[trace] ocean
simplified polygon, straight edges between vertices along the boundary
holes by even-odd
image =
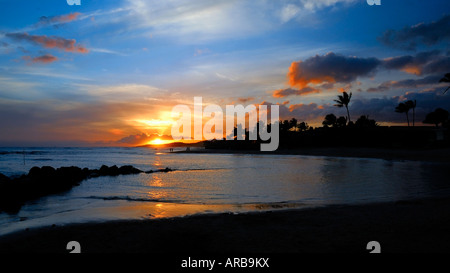
[[[127,219],[149,219],[180,216],[202,213],[235,213],[264,210],[302,208],[338,204],[355,204],[405,200],[428,197],[450,196],[450,184],[448,180],[450,169],[448,163],[364,158],[261,154],[193,153],[170,153],[169,148],[102,148],[0,148],[0,173],[13,177],[27,173],[33,166],[51,166],[55,168],[67,166],[77,166],[81,168],[99,169],[103,165],[131,165],[143,171],[156,170],[168,167],[174,171],[98,177],[85,180],[79,185],[66,192],[47,196],[27,202],[18,213],[0,213],[0,235],[20,230],[42,226]]]

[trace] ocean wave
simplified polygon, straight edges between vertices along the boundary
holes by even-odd
[[[0,155],[16,154],[35,155],[40,155],[48,153],[49,152],[41,151],[19,151],[16,150],[12,151],[0,151]]]
[[[227,170],[227,168],[189,168],[185,169],[181,168],[183,169],[170,169],[171,171],[176,172],[182,172],[199,171],[214,171],[223,170]],[[158,170],[152,170],[145,173],[160,172],[165,172],[164,169],[160,169]]]
[[[89,199],[96,199],[109,201],[120,200],[135,202],[149,202],[168,203],[183,203],[182,201],[178,200],[157,199],[148,198],[144,198],[125,196],[90,196],[84,198]]]
[[[249,208],[258,210],[277,209],[284,209],[305,207],[309,205],[306,203],[295,201],[266,202],[236,203],[230,202],[232,203],[198,202],[188,202],[180,200],[157,199],[151,198],[145,198],[126,196],[90,196],[83,198],[90,199],[94,199],[110,201],[119,200],[134,202],[143,202],[166,203],[189,204],[205,205],[209,205],[214,206],[214,205],[227,206],[225,205],[232,206],[239,208]]]

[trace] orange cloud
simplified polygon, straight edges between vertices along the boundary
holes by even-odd
[[[124,131],[120,129],[110,129],[109,132],[114,135],[123,135],[124,133]]]
[[[45,63],[43,64],[51,63],[58,60],[58,58],[50,54],[47,54],[33,58],[30,58],[30,60],[34,63]],[[27,57],[29,58],[29,56],[24,56]]]
[[[421,67],[417,66],[409,65],[411,66],[407,66],[401,69],[403,71],[410,74],[420,75],[422,74],[422,70]]]
[[[41,24],[47,25],[45,24],[62,23],[66,23],[77,19],[78,16],[82,14],[78,12],[73,12],[75,13],[65,14],[67,15],[49,16],[42,16],[40,19],[38,24],[43,25]]]
[[[277,98],[281,98],[292,95],[303,95],[315,93],[320,93],[320,91],[321,90],[310,87],[306,86],[306,87],[299,89],[294,89],[290,88],[275,90],[273,93],[273,97]]]
[[[291,112],[297,109],[304,109],[306,108],[310,110],[318,108],[320,109],[324,109],[322,108],[317,107],[317,104],[313,103],[307,104],[300,103],[302,104],[294,104],[289,106],[289,111]]]
[[[298,61],[300,62],[293,62],[290,67],[287,76],[289,85],[294,87],[305,88],[308,84],[312,83],[313,84],[318,84],[323,82],[334,83],[337,81],[331,76],[323,75],[309,76],[307,72],[302,66],[303,61]]]
[[[287,75],[289,85],[292,87],[305,88],[308,84],[337,83],[348,83],[354,81],[359,77],[371,75],[380,64],[380,60],[373,58],[361,58],[350,56],[345,56],[331,52],[330,52],[322,56],[318,55],[309,58],[304,61],[293,62],[290,67]]]
[[[246,98],[238,98],[238,102],[242,103],[246,103],[255,99],[254,97],[248,97]]]
[[[55,48],[63,50],[68,52],[79,53],[88,53],[89,50],[82,46],[76,44],[76,40],[72,39],[65,39],[61,37],[54,36],[48,37],[45,35],[30,35],[27,33],[7,33],[6,36],[13,39],[18,40],[22,40],[37,44],[42,46],[45,48]]]

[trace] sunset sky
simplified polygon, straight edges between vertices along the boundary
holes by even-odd
[[[30,1],[26,0],[0,0],[0,146],[58,145],[134,145],[146,143],[159,135],[170,135],[172,107],[178,104],[193,105],[194,96],[203,96],[203,103],[224,106],[228,104],[280,104],[280,118],[285,119],[295,118],[319,127],[325,115],[346,116],[345,109],[335,107],[333,100],[344,90],[353,94],[350,110],[352,121],[365,114],[382,125],[405,125],[405,116],[394,111],[399,102],[410,99],[417,100],[416,121],[422,121],[427,113],[439,107],[450,110],[450,93],[443,94],[446,85],[438,82],[450,69],[450,4],[448,0],[382,0],[382,6],[369,6],[365,0],[207,1],[81,0],[82,6],[68,6],[65,0]]]

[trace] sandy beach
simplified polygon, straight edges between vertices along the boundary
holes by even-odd
[[[81,244],[83,253],[107,253],[116,252],[139,253],[356,253],[368,253],[366,246],[369,241],[379,241],[382,253],[438,253],[449,252],[450,234],[450,198],[445,199],[424,199],[412,201],[358,205],[336,205],[317,208],[235,214],[198,215],[176,218],[148,220],[116,221],[101,223],[74,224],[65,226],[55,226],[25,230],[0,238],[0,252],[46,252],[66,253],[66,243],[75,240]]]

